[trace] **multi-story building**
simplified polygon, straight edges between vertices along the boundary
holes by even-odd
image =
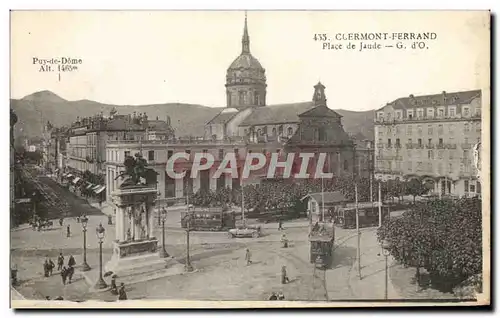
[[[437,194],[474,195],[481,192],[481,186],[476,177],[476,169],[473,163],[473,146],[480,142],[481,130],[481,90],[476,90],[450,93],[444,92],[440,94],[399,98],[376,111],[375,126],[375,135],[376,177],[382,179],[408,178],[421,177]]]
[[[154,120],[149,120],[146,114],[121,115],[117,115],[114,109],[106,118],[102,113],[93,117],[78,119],[71,125],[69,136],[69,141],[67,145],[67,165],[72,171],[82,173],[87,170],[96,175],[106,173],[105,165],[106,159],[106,142],[109,140],[135,140],[135,141],[152,139],[157,140],[165,140],[174,136],[173,130],[167,122],[158,119]]]

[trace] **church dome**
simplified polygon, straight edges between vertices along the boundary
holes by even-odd
[[[251,106],[264,106],[266,103],[266,79],[265,70],[260,63],[250,52],[250,38],[248,33],[246,13],[242,41],[242,49],[241,53],[231,64],[227,70],[226,79],[226,83],[227,107],[240,109]]]
[[[243,53],[233,61],[228,70],[237,69],[253,69],[260,70],[264,71],[264,70],[259,61],[249,53]]]

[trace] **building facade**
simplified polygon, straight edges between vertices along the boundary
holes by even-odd
[[[481,192],[481,186],[477,176],[477,170],[473,162],[473,147],[481,141],[481,90],[474,90],[450,93],[444,92],[440,94],[400,98],[388,104],[377,111],[375,121],[375,154],[376,158],[375,171],[376,177],[383,180],[400,178],[407,179],[417,177],[422,178],[435,193],[443,195],[449,194],[461,196],[475,195]]]
[[[68,139],[66,159],[66,165],[72,171],[76,173],[82,173],[87,170],[96,175],[102,175],[106,173],[106,145],[107,141],[120,140],[129,141],[150,140],[165,140],[174,136],[174,131],[167,122],[159,120],[149,120],[146,114],[119,115],[113,109],[108,116],[104,116],[102,113],[95,116],[81,119],[79,118],[71,125]]]

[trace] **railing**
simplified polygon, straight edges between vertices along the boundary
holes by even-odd
[[[428,149],[433,149],[436,147],[432,144],[426,144],[425,148]]]
[[[221,139],[223,140],[207,139],[183,139],[161,140],[144,140],[140,141],[136,140],[111,140],[107,141],[107,144],[135,144],[144,146],[150,144],[178,145],[179,144],[204,145],[222,145],[241,144],[245,144],[248,142],[248,138],[239,137],[230,137],[232,138]]]
[[[381,124],[393,124],[405,122],[431,121],[455,120],[458,119],[476,119],[481,118],[481,114],[463,115],[458,114],[454,116],[441,116],[437,115],[433,116],[417,116],[409,118],[390,119],[380,118],[375,118],[374,122]]]

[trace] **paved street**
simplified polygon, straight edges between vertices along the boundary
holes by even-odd
[[[356,239],[355,230],[336,229],[336,243],[332,268],[326,271],[315,270],[309,259],[308,229],[303,221],[285,222],[285,232],[292,245],[287,249],[281,248],[280,239],[283,232],[278,231],[275,224],[263,225],[263,236],[259,238],[229,238],[224,232],[192,232],[190,237],[191,247],[191,260],[196,272],[156,279],[127,286],[128,298],[137,299],[244,300],[266,300],[272,292],[283,291],[287,300],[315,300],[319,301],[349,299],[382,299],[384,290],[384,273],[380,268],[384,258],[377,255],[379,251],[374,228],[363,229],[362,242],[362,281],[356,275]],[[81,224],[77,223],[75,217],[65,218],[63,228],[54,219],[54,228],[47,230],[37,231],[22,227],[11,232],[11,261],[18,266],[18,276],[22,284],[16,289],[25,297],[43,299],[47,296],[54,298],[59,296],[76,301],[94,298],[111,301],[116,298],[108,292],[98,294],[92,293],[84,279],[76,279],[72,284],[63,286],[59,272],[48,278],[43,277],[43,260],[48,256],[55,262],[59,253],[63,253],[67,261],[70,255],[74,256],[78,265],[82,264],[83,244],[83,234]],[[71,206],[73,215],[79,215],[83,209],[89,214],[87,238],[87,261],[94,271],[98,271],[98,242],[94,230],[101,222],[106,229],[106,238],[103,245],[103,262],[107,262],[112,256],[112,241],[115,237],[114,226],[107,225],[107,217],[98,210],[48,178],[43,177],[39,179]],[[179,228],[166,230],[166,250],[182,264],[186,260],[186,232]],[[281,268],[284,264],[287,268],[291,283],[282,285],[280,280]],[[251,249],[253,262],[249,267],[245,263],[245,248]],[[66,227],[69,223],[72,232],[70,237],[66,237]],[[155,228],[154,235],[161,239],[161,228]],[[396,296],[391,286],[392,299]]]

